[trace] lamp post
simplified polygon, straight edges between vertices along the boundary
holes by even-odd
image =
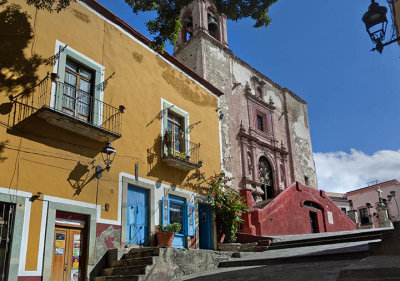
[[[363,15],[362,19],[366,27],[366,29],[371,39],[376,45],[371,51],[375,51],[376,50],[380,53],[382,53],[384,47],[400,40],[400,37],[397,38],[385,43],[381,42],[384,40],[386,32],[388,21],[386,16],[387,12],[387,8],[376,3],[375,0],[371,0],[371,3],[369,7],[367,12]]]
[[[114,159],[116,154],[116,150],[112,147],[110,141],[108,140],[105,146],[102,150],[101,153],[103,160],[106,166],[105,168],[100,167],[102,166],[97,166],[96,169],[96,177],[101,179],[102,173],[105,170],[109,171],[112,163]]]

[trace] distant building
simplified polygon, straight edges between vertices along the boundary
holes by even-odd
[[[346,193],[347,199],[352,201],[354,210],[357,210],[359,220],[358,222],[362,228],[366,228],[379,227],[378,222],[378,213],[376,209],[376,206],[379,201],[379,198],[377,190],[379,186],[382,191],[383,196],[388,206],[388,217],[393,221],[399,220],[400,213],[398,204],[400,199],[400,182],[395,179],[392,180],[357,189]]]
[[[326,194],[345,214],[347,214],[350,208],[346,194],[342,193],[328,192],[326,192]]]

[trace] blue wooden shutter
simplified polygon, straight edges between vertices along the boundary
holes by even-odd
[[[163,197],[161,203],[162,201],[161,212],[162,216],[161,221],[160,219],[162,225],[165,226],[169,224],[170,222],[170,208],[169,199]]]
[[[195,208],[193,204],[188,204],[186,205],[187,215],[187,220],[186,218],[187,225],[186,232],[188,236],[195,236]]]

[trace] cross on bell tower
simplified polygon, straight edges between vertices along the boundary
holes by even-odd
[[[217,10],[210,0],[195,0],[182,10],[180,15],[183,27],[177,38],[175,52],[176,52],[185,47],[186,43],[194,36],[203,35],[207,35],[221,43],[226,47],[228,46],[227,39],[227,34],[226,17],[222,15],[218,14]]]

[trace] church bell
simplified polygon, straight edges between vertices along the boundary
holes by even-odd
[[[186,17],[185,24],[187,28],[191,28],[193,26],[193,22],[191,17],[188,17],[187,19]]]
[[[218,30],[218,25],[213,16],[209,14],[208,17],[208,28],[209,32],[214,32]]]

